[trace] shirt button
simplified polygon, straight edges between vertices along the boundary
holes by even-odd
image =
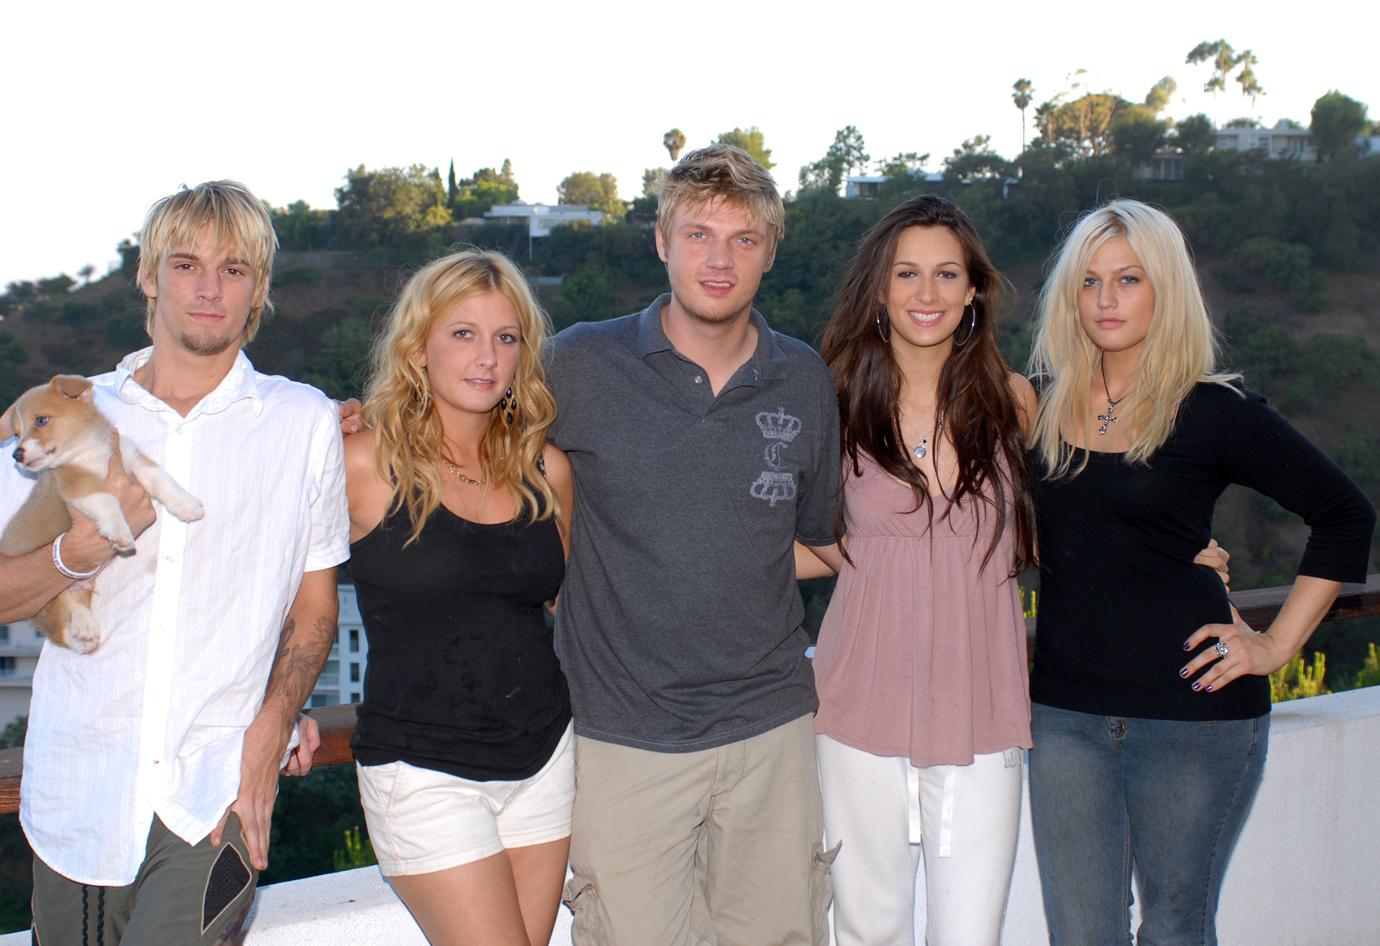
[[[697,385],[703,383],[703,377],[700,375],[696,375],[694,380]]]

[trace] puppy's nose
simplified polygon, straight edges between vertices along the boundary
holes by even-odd
[[[24,458],[24,451],[22,447],[17,447],[13,452],[13,459],[17,462],[22,463]]]

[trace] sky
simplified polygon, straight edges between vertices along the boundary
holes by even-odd
[[[643,169],[670,164],[661,136],[677,126],[694,148],[735,127],[761,127],[783,191],[796,189],[799,168],[823,155],[839,127],[858,127],[874,160],[906,151],[931,153],[931,171],[966,138],[989,133],[994,150],[1013,157],[1021,147],[1021,117],[1010,96],[1015,79],[1031,79],[1037,104],[1075,83],[1137,101],[1166,74],[1179,82],[1168,117],[1204,111],[1219,120],[1250,114],[1270,125],[1287,116],[1307,124],[1313,101],[1333,87],[1366,103],[1380,119],[1380,76],[1373,59],[1373,32],[1343,0],[1318,0],[1276,15],[1258,3],[1163,0],[1154,4],[987,2],[949,6],[920,3],[683,2],[477,3],[463,1],[374,4],[292,0],[192,3],[7,3],[0,12],[0,108],[6,133],[0,141],[0,283],[112,266],[119,240],[133,236],[152,202],[186,184],[226,177],[239,180],[277,207],[299,200],[329,209],[348,168],[423,164],[444,169],[453,158],[459,177],[511,158],[524,201],[555,202],[558,181],[573,171],[612,172],[628,200],[640,193]],[[1200,41],[1222,39],[1255,53],[1264,94],[1253,107],[1233,83],[1215,99],[1201,92],[1210,68],[1185,65],[1186,53]]]

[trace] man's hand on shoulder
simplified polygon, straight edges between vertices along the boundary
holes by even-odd
[[[356,433],[364,428],[364,422],[362,404],[357,398],[352,397],[337,403],[342,434],[349,434]]]

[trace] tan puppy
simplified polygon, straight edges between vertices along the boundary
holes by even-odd
[[[12,456],[24,469],[41,474],[30,496],[0,535],[0,554],[12,556],[28,553],[52,541],[71,526],[68,505],[94,521],[99,532],[120,553],[133,554],[135,540],[117,499],[106,490],[106,478],[113,449],[113,426],[95,407],[91,381],[78,376],[59,375],[48,384],[26,391],[0,418],[0,441],[20,437]],[[87,654],[100,644],[100,634],[90,610],[91,588],[82,582],[61,593],[40,611],[33,621],[54,643]],[[125,438],[119,438],[121,460],[127,473],[179,520],[190,522],[203,518],[203,506]]]

